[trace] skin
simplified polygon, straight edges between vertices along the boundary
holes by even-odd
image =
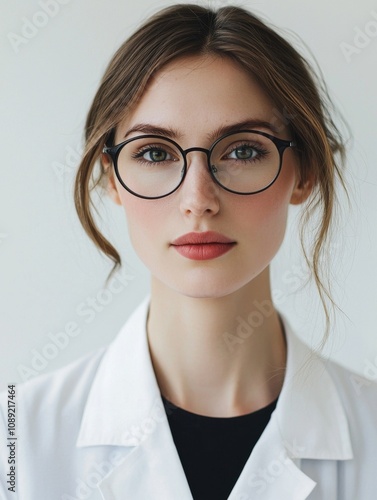
[[[277,397],[282,387],[286,357],[285,337],[277,312],[272,304],[269,265],[284,239],[289,204],[300,204],[310,193],[311,185],[300,185],[297,173],[299,166],[293,149],[289,148],[284,153],[282,170],[276,182],[267,190],[256,195],[242,196],[227,192],[213,182],[208,171],[205,154],[195,151],[188,155],[188,171],[185,181],[176,192],[162,199],[146,200],[133,196],[120,185],[112,168],[109,173],[108,191],[113,201],[125,209],[131,241],[136,251],[151,273],[151,302],[147,325],[149,348],[158,383],[162,394],[176,405],[202,415],[229,417],[248,413],[264,407]],[[215,56],[193,56],[174,61],[162,69],[153,79],[138,103],[117,128],[116,143],[120,143],[129,129],[139,123],[172,128],[180,134],[175,139],[183,148],[198,147],[209,148],[213,142],[207,136],[221,127],[253,118],[276,124],[276,107],[260,86],[233,61]],[[178,254],[170,244],[177,237],[191,231],[200,232],[209,230],[220,232],[237,243],[231,251],[215,259],[204,261],[192,261]],[[261,303],[271,305],[270,313],[264,315],[260,326],[248,331],[245,339],[240,336],[240,323],[249,319]],[[282,125],[275,136],[290,140],[289,130]],[[105,168],[110,168],[109,160],[105,154],[102,159]],[[273,133],[268,128],[257,126],[258,130]],[[127,138],[144,133],[135,131]]]

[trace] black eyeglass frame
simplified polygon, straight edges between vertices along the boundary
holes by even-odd
[[[270,187],[278,178],[282,167],[283,153],[287,148],[296,146],[295,141],[281,139],[265,132],[254,130],[239,130],[222,135],[216,140],[209,149],[197,147],[193,147],[183,150],[179,144],[173,140],[165,137],[161,135],[151,134],[142,135],[133,137],[114,146],[104,146],[102,152],[109,155],[113,163],[114,169],[117,177],[122,186],[130,193],[140,198],[147,199],[158,199],[166,197],[173,193],[182,185],[187,173],[187,154],[193,151],[199,151],[205,153],[207,157],[207,164],[210,175],[217,185],[229,192],[240,195],[253,195],[264,191]],[[243,193],[228,188],[221,184],[215,176],[210,162],[211,154],[218,143],[229,136],[238,134],[240,133],[251,133],[261,135],[271,140],[275,145],[279,153],[279,167],[276,175],[272,181],[265,187],[257,191]],[[175,188],[166,194],[152,197],[139,194],[135,192],[126,185],[122,179],[119,173],[117,162],[121,149],[127,144],[138,139],[146,139],[148,138],[161,139],[174,145],[182,155],[184,161],[183,174],[179,183]]]

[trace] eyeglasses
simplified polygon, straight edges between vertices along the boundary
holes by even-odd
[[[148,199],[156,199],[165,197],[176,191],[183,182],[187,173],[187,154],[194,151],[199,151],[205,153],[207,157],[208,170],[214,182],[229,192],[241,195],[249,195],[258,193],[267,189],[276,181],[281,170],[283,154],[288,147],[295,147],[295,142],[278,138],[267,133],[253,130],[242,130],[226,134],[217,139],[209,149],[194,147],[184,150],[173,140],[157,135],[144,135],[131,138],[117,145],[103,148],[103,152],[111,157],[118,180],[125,189],[137,197]]]

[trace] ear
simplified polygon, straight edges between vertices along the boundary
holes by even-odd
[[[115,177],[115,173],[113,168],[112,161],[108,154],[105,153],[101,153],[100,161],[106,173],[107,183],[107,192],[111,199],[117,204],[122,206],[122,203],[117,189],[117,185]]]
[[[314,181],[313,177],[310,177],[304,182],[299,179],[296,180],[296,184],[292,192],[290,200],[290,204],[294,205],[298,205],[306,201],[313,189],[314,185]]]

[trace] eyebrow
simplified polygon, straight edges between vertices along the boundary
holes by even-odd
[[[273,124],[267,121],[258,119],[252,119],[224,126],[221,126],[206,136],[213,141],[223,135],[241,130],[252,130],[261,128],[266,129],[273,134],[277,134],[278,130]]]
[[[258,129],[262,128],[267,130],[274,134],[278,134],[278,129],[271,123],[267,121],[258,119],[252,119],[218,127],[218,128],[207,134],[207,138],[211,141],[214,141],[223,135],[241,130],[245,130]],[[184,135],[176,129],[171,127],[162,127],[162,126],[145,123],[139,123],[128,129],[124,137],[127,138],[131,133],[140,132],[145,134],[158,135],[163,136],[175,140],[179,140]]]
[[[132,128],[128,129],[124,136],[126,138],[132,133],[137,132],[141,132],[145,134],[159,135],[164,136],[171,139],[179,139],[183,135],[176,129],[169,127],[164,127],[156,125],[145,123],[140,123],[133,126]]]

